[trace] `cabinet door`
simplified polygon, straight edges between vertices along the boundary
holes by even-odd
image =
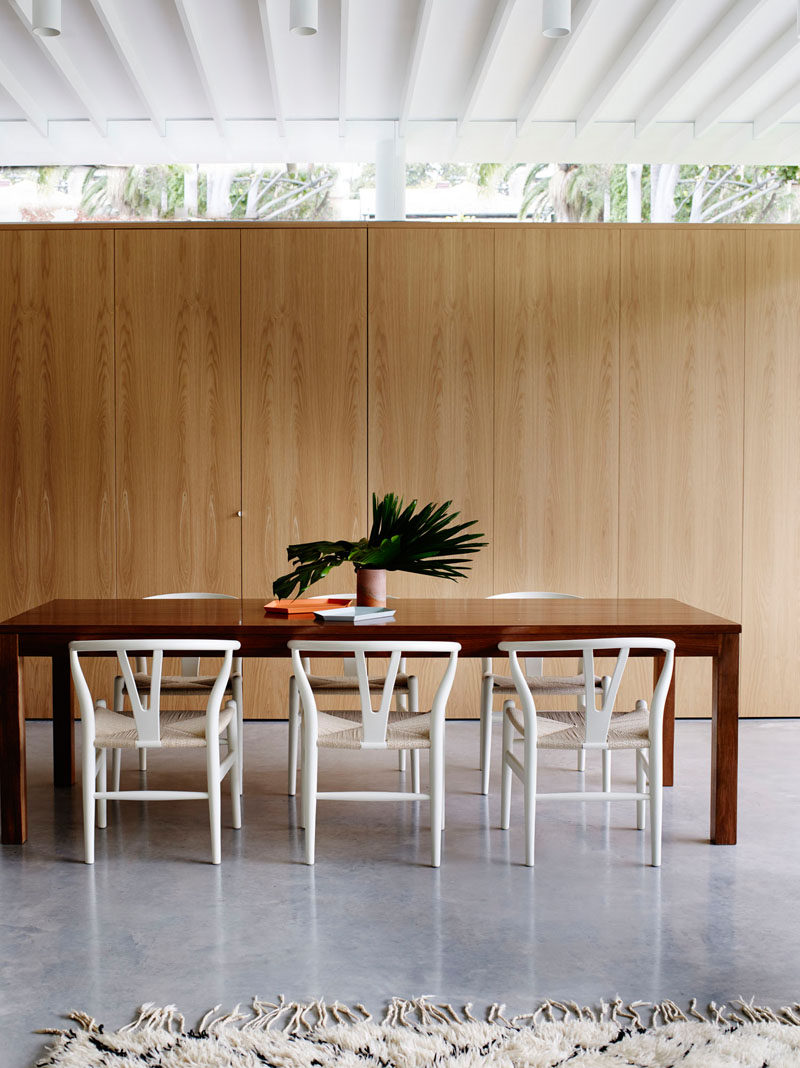
[[[0,587],[0,618],[5,618],[44,601],[61,597],[114,597],[115,588],[114,529],[113,342],[113,234],[108,231],[26,229],[0,233],[0,412],[0,495],[0,554],[4,562]],[[26,661],[26,713],[36,718],[50,716],[50,664]]]
[[[165,592],[206,591],[240,595],[241,557],[240,381],[239,234],[236,230],[143,230],[119,230],[116,235],[116,408],[118,535],[118,597],[138,597]]]
[[[746,233],[747,261],[747,312],[744,489],[744,554],[743,581],[742,704],[746,716],[796,716],[795,704],[800,653],[800,463],[800,424],[797,413],[800,390],[800,364],[797,353],[800,324],[800,235],[796,231],[753,228]]]
[[[635,230],[622,232],[620,479],[620,597],[674,597],[730,619],[741,618],[743,400],[744,376],[744,233],[721,230]],[[708,716],[711,677],[709,661],[680,661],[677,668],[676,715]]]
[[[489,545],[477,554],[468,577],[455,582],[396,572],[388,575],[388,594],[403,597],[483,597],[493,592],[493,338],[494,234],[492,230],[442,228],[374,229],[369,232],[369,489],[377,493],[396,492],[408,502],[451,501],[463,519],[477,519],[476,530],[483,532]],[[461,718],[479,714],[479,663],[462,661],[450,701],[450,713]],[[430,666],[421,666],[422,701],[432,697]]]
[[[290,228],[242,231],[243,545],[243,582],[245,596],[271,599],[272,581],[289,570],[286,548],[291,543],[321,539],[356,539],[364,535],[367,521],[366,388],[366,231],[360,228]],[[287,713],[289,664],[257,662],[248,665],[247,715],[259,718],[284,718]],[[309,594],[355,591],[353,569],[345,564],[312,589]]]

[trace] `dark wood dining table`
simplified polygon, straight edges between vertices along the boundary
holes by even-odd
[[[66,788],[75,782],[74,720],[67,643],[82,639],[186,637],[188,649],[192,638],[214,637],[239,639],[243,657],[287,657],[287,643],[291,638],[452,640],[461,643],[461,657],[480,657],[496,655],[499,642],[573,638],[652,636],[675,640],[677,656],[712,658],[710,836],[715,844],[735,844],[737,828],[737,794],[740,624],[672,599],[393,599],[394,622],[322,623],[310,617],[283,617],[265,614],[262,599],[202,600],[60,599],[34,607],[0,624],[0,810],[3,844],[21,844],[27,839],[25,717],[23,667],[26,656],[52,659],[52,691],[54,784]],[[674,679],[665,713],[664,746],[664,783],[673,782]],[[661,670],[658,658],[654,657],[654,672]]]

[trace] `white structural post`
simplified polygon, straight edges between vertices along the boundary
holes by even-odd
[[[401,220],[406,218],[405,205],[406,171],[405,146],[404,139],[396,138],[378,142],[376,146],[376,190],[375,219],[380,220]]]

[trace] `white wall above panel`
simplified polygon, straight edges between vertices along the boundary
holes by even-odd
[[[319,32],[307,38],[289,34],[289,0],[71,0],[64,4],[61,36],[52,50],[33,38],[29,28],[30,0],[5,0],[0,7],[0,138],[4,164],[107,161],[117,163],[316,159],[322,161],[374,159],[376,141],[404,132],[408,159],[720,162],[732,151],[741,162],[795,161],[800,113],[800,48],[788,37],[798,9],[792,0],[573,0],[573,35],[557,41],[541,35],[541,0],[347,0],[347,46],[342,43],[342,0],[319,0]]]

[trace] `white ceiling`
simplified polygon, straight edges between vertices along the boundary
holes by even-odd
[[[316,36],[301,37],[288,33],[288,0],[63,0],[63,33],[52,39],[30,33],[31,0],[0,0],[0,163],[183,162],[373,159],[376,142],[402,136],[408,159],[718,162],[796,162],[800,157],[800,38],[797,31],[797,0],[573,0],[573,33],[555,41],[541,35],[541,0],[319,0],[320,26]]]

